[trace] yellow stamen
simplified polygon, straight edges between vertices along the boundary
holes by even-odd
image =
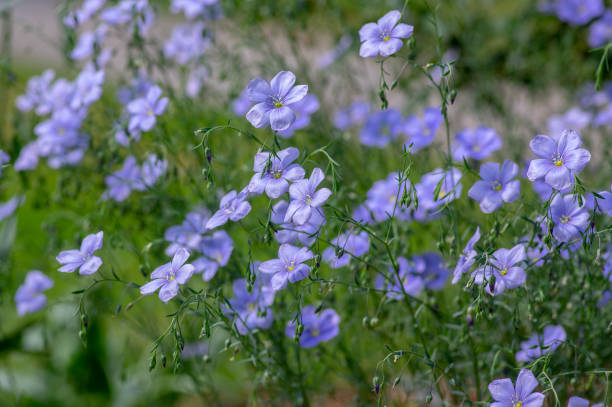
[[[522,407],[523,403],[519,401],[520,402],[516,402],[514,405],[514,407]]]
[[[558,166],[556,167],[563,165],[563,161],[560,159],[558,159],[554,161],[555,166]]]
[[[315,329],[311,331],[311,336],[316,337],[320,334],[320,331],[316,329]]]
[[[275,108],[279,108],[283,106],[283,105],[281,101],[276,101],[278,102],[274,102],[274,104],[273,104]]]
[[[502,269],[500,273],[503,277],[504,276],[508,273],[508,269],[504,269],[503,270]]]
[[[502,188],[501,184],[497,184],[495,187],[495,189],[496,191],[500,191]]]
[[[390,36],[388,35],[387,35],[383,38],[383,42],[384,40],[385,42],[390,40]]]

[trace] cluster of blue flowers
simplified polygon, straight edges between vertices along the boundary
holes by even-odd
[[[316,279],[321,260],[333,270],[365,264],[370,271],[369,256],[377,256],[381,245],[388,249],[383,271],[377,270],[372,289],[382,293],[381,298],[392,303],[444,290],[452,274],[452,284],[464,283],[466,293],[472,286],[503,304],[510,291],[526,290],[539,267],[549,262],[554,254],[566,259],[596,236],[595,215],[612,216],[612,190],[587,193],[578,177],[591,161],[591,153],[585,149],[579,132],[590,126],[612,125],[612,89],[584,96],[582,105],[550,118],[547,135],[537,135],[528,143],[534,158],[522,166],[506,158],[503,162],[485,161],[504,146],[495,128],[480,126],[461,130],[450,140],[445,165],[423,173],[419,180],[411,180],[406,171],[397,170],[374,182],[361,200],[346,210],[353,215],[342,217],[324,170],[311,164],[310,156],[293,147],[281,148],[277,135],[286,139],[307,128],[321,104],[306,84],[296,85],[296,75],[282,70],[270,80],[253,78],[232,105],[235,114],[243,116],[255,129],[271,128],[275,143],[255,151],[249,184],[217,195],[219,205],[211,212],[202,204],[184,215],[182,223],[164,229],[166,263],[155,268],[138,291],[144,296],[155,294],[165,304],[187,292],[189,283],[195,273],[207,283],[231,263],[235,242],[226,229],[239,225],[257,209],[256,198],[268,202],[265,229],[275,241],[274,254],[264,258],[258,253],[250,254],[245,278],[232,279],[233,297],[223,302],[221,315],[230,320],[233,332],[238,337],[269,329],[278,319],[279,296],[299,290],[299,281]],[[105,8],[105,0],[85,0],[80,8],[69,12],[63,23],[75,31],[91,20],[97,23],[93,30],[81,33],[69,57],[87,63],[72,83],[48,70],[28,82],[26,92],[17,99],[17,108],[47,117],[33,128],[36,138],[23,148],[13,166],[16,171],[33,170],[42,156],[52,168],[78,165],[89,148],[89,136],[81,130],[90,106],[101,98],[106,66],[113,58],[114,51],[105,47],[112,32],[122,29],[137,37],[145,37],[156,16],[148,0],[121,0]],[[356,101],[335,113],[333,124],[338,132],[359,141],[367,151],[400,144],[410,155],[436,146],[438,130],[447,119],[444,106],[426,107],[421,114],[405,116],[395,108],[377,110],[365,101]],[[463,250],[451,251],[452,259],[443,258],[444,251],[421,250],[404,256],[392,252],[387,241],[372,231],[396,221],[402,226],[412,222],[425,225],[444,216],[462,196],[463,188],[474,177],[467,195],[495,225],[490,233],[476,225]],[[495,380],[488,385],[493,407],[543,407],[546,395],[535,391],[539,384],[531,363],[556,351],[573,333],[552,320],[532,330],[532,335],[509,354],[522,367],[514,383],[509,377]],[[208,73],[201,60],[212,43],[205,21],[220,15],[216,0],[173,0],[169,10],[184,14],[189,23],[176,26],[163,48],[163,57],[189,69],[184,93],[196,98]],[[136,69],[117,95],[122,110],[112,128],[119,149],[130,150],[148,132],[153,131],[170,106],[162,88],[144,70]],[[142,160],[128,154],[118,170],[105,174],[106,190],[101,198],[117,206],[135,191],[151,190],[168,171],[168,159],[149,152]],[[287,338],[295,340],[301,348],[311,348],[340,335],[341,316],[336,310],[299,300],[294,318],[281,321]],[[386,58],[401,52],[414,27],[400,22],[403,13],[394,10],[361,28],[359,55],[364,58]],[[532,222],[535,233],[518,237],[504,248],[490,236],[499,233],[497,214],[518,207],[522,196],[520,175],[527,179],[545,204]],[[589,40],[594,47],[610,40],[612,12],[605,10],[602,1],[558,0],[552,7],[560,19],[571,24],[585,24],[594,19]],[[103,267],[103,230],[84,237],[79,248],[61,251],[56,257],[60,272],[91,276]],[[44,291],[53,288],[55,282],[40,271],[30,271],[14,296],[18,315],[37,312],[46,306]],[[0,205],[0,222],[12,215],[23,201],[19,195]],[[606,247],[601,257],[603,278],[612,282],[612,248]],[[572,396],[567,407],[589,406],[589,401]],[[612,300],[612,290],[606,290],[598,305],[602,307]],[[11,158],[0,149],[0,174]],[[340,43],[328,59],[344,53],[350,47]],[[341,224],[329,238],[323,227]],[[437,83],[451,71],[442,67]]]

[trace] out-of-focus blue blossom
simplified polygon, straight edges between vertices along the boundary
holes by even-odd
[[[439,212],[440,208],[461,196],[462,188],[460,181],[462,174],[458,169],[454,168],[448,172],[441,169],[437,169],[422,176],[420,181],[415,187],[419,204],[413,215],[415,219],[421,222],[425,222],[439,217]]]
[[[90,57],[96,48],[100,49],[102,48],[102,44],[106,36],[107,30],[107,25],[101,24],[93,31],[84,32],[80,35],[76,45],[70,54],[70,57],[75,60],[82,60]]]
[[[413,32],[413,27],[404,23],[397,24],[401,17],[401,13],[396,10],[392,10],[379,19],[376,23],[366,23],[359,31],[360,40],[362,43],[360,49],[360,56],[366,58],[374,58],[378,56],[386,57],[394,54],[402,48],[403,44],[402,40],[411,37]]]
[[[238,193],[234,190],[232,190],[223,197],[220,202],[220,208],[208,221],[206,225],[207,229],[213,229],[224,224],[229,220],[235,222],[244,218],[251,210],[251,205],[246,200],[246,192],[242,191]]]
[[[345,130],[351,127],[360,125],[364,123],[370,111],[370,106],[367,102],[361,101],[354,101],[351,105],[344,109],[339,110],[334,117],[334,123],[335,127],[341,130]]]
[[[48,277],[40,271],[34,270],[27,273],[24,283],[16,290],[15,299],[18,314],[22,316],[28,313],[33,313],[42,309],[46,304],[46,296],[42,292],[54,286],[54,282]]]
[[[107,189],[105,192],[105,197],[110,198],[118,202],[125,200],[130,194],[132,190],[143,190],[144,188],[141,178],[140,168],[133,156],[128,156],[125,160],[122,169],[115,172],[105,178]]]
[[[204,66],[199,66],[189,72],[187,80],[185,87],[185,91],[186,95],[190,97],[195,99],[200,93],[203,85],[205,81],[209,78],[209,74],[208,69]]]
[[[115,6],[107,8],[101,12],[101,17],[103,21],[109,25],[117,25],[129,23],[129,29],[132,30],[137,29],[137,32],[141,35],[145,35],[155,20],[155,15],[147,0],[120,0],[118,4]]]
[[[218,0],[172,0],[170,10],[174,13],[179,13],[183,12],[188,20],[195,19],[193,18],[208,16],[207,8],[214,5],[218,3]]]
[[[310,217],[307,222],[302,225],[297,225],[293,223],[288,223],[284,221],[287,209],[289,205],[287,201],[279,201],[273,206],[270,221],[278,226],[277,230],[275,233],[275,238],[280,244],[288,243],[293,244],[300,243],[305,246],[310,246],[314,243],[322,225],[325,223],[325,216],[323,210],[320,208],[312,212]]]
[[[233,100],[231,104],[233,113],[238,116],[242,116],[246,114],[250,110],[252,103],[249,97],[248,86],[240,94],[237,98]]]
[[[179,248],[185,248],[191,251],[196,250],[200,247],[200,243],[204,235],[207,232],[206,225],[210,217],[210,213],[207,209],[201,208],[187,214],[182,224],[169,227],[165,232],[164,237],[170,244],[165,251],[166,255],[173,256]]]
[[[2,174],[4,165],[8,163],[10,160],[10,159],[9,155],[5,153],[1,148],[0,150],[0,177]]]
[[[140,287],[140,291],[142,295],[148,295],[152,294],[159,289],[159,296],[160,300],[166,303],[177,295],[180,287],[178,286],[185,284],[192,276],[194,272],[194,265],[185,263],[191,254],[185,249],[179,249],[174,256],[171,262],[158,267],[151,274],[152,281]]]
[[[598,194],[603,197],[603,199],[599,198],[597,198],[597,203],[602,212],[606,214],[608,216],[612,217],[612,192],[609,191],[602,191]],[[611,183],[610,190],[612,191],[612,185]]]
[[[396,139],[400,132],[402,127],[402,118],[400,112],[394,109],[386,109],[374,113],[369,116],[361,132],[360,139],[362,144],[371,147],[377,147],[381,148],[387,146],[391,141]]]
[[[513,202],[520,196],[520,180],[512,180],[518,173],[518,165],[510,160],[505,160],[501,168],[499,163],[484,163],[480,168],[480,175],[482,179],[476,182],[469,190],[468,196],[480,203],[481,210],[485,213],[491,213],[500,208],[504,202],[509,203]]]
[[[544,328],[542,335],[536,333],[528,340],[520,343],[521,349],[516,355],[517,362],[529,362],[535,360],[543,355],[554,351],[560,344],[566,340],[566,333],[563,327],[559,325],[549,325]]]
[[[304,178],[305,174],[305,170],[297,163],[293,163],[299,156],[299,149],[292,147],[279,151],[274,155],[268,152],[260,152],[255,155],[253,170],[255,173],[252,177],[248,186],[249,193],[261,194],[265,192],[269,198],[274,199],[278,198],[289,190],[289,183],[298,181]]]
[[[450,274],[450,270],[447,268],[446,264],[440,254],[433,252],[427,252],[413,257],[413,261],[416,267],[422,271],[422,275],[424,279],[426,287],[431,290],[438,291],[443,289]]]
[[[409,117],[401,124],[401,133],[407,135],[406,146],[411,152],[415,152],[432,144],[436,133],[443,121],[443,117],[439,108],[433,107],[425,108],[422,119],[414,115]]]
[[[168,98],[164,97],[160,98],[162,94],[162,90],[157,86],[152,86],[147,92],[145,97],[139,98],[131,101],[126,107],[127,110],[131,115],[128,128],[130,132],[137,131],[148,131],[152,129],[156,122],[156,117],[164,113],[168,104]]]
[[[79,250],[69,250],[60,252],[55,259],[63,266],[59,268],[59,272],[64,272],[71,273],[78,269],[80,275],[89,275],[95,273],[102,264],[102,259],[92,253],[102,248],[103,240],[103,231],[97,232],[99,233],[89,235],[83,239],[81,246]]]
[[[95,70],[93,66],[89,66],[79,74],[75,81],[75,87],[70,106],[72,109],[76,110],[83,107],[87,107],[96,101],[99,100],[102,94],[102,87],[101,87],[105,80],[105,74],[103,70]]]
[[[550,205],[550,215],[554,224],[552,234],[558,241],[567,243],[579,237],[587,228],[589,221],[589,214],[584,206],[579,206],[576,198],[572,195],[564,195],[558,194],[552,201]]]
[[[296,130],[300,130],[306,127],[310,122],[310,115],[317,111],[320,106],[318,99],[314,94],[308,94],[301,100],[295,103],[290,106],[296,115],[296,119],[288,129],[277,132],[282,138],[290,138]]]
[[[296,79],[294,73],[287,71],[280,71],[269,83],[262,78],[256,78],[251,81],[248,86],[248,93],[250,101],[256,104],[246,113],[246,118],[254,127],[259,128],[264,127],[270,124],[272,130],[277,131],[287,130],[296,120],[296,116],[291,106],[300,101],[305,97],[308,91],[308,85],[294,85]]]
[[[149,154],[143,163],[140,170],[141,179],[144,184],[144,186],[149,188],[153,186],[162,175],[166,173],[167,167],[167,161],[159,158],[154,154]]]
[[[345,34],[340,39],[334,48],[324,53],[317,61],[316,66],[320,69],[326,69],[348,51],[353,40],[351,35]]]
[[[14,171],[24,171],[31,170],[37,167],[39,159],[39,151],[37,142],[31,142],[22,148],[18,157],[14,165]]]
[[[9,217],[12,216],[18,207],[18,206],[22,204],[24,200],[23,196],[15,196],[4,203],[0,203],[0,222]]]
[[[233,290],[234,298],[228,300],[232,308],[227,310],[227,314],[234,317],[234,323],[239,333],[245,335],[249,332],[255,329],[268,329],[271,325],[273,321],[273,312],[271,306],[274,300],[275,292],[270,285],[269,280],[269,275],[259,273],[250,292],[247,288],[247,283],[246,279],[238,279],[233,282]],[[250,266],[256,270],[258,266],[257,262]]]
[[[304,263],[314,257],[313,252],[304,247],[300,248],[289,244],[282,244],[279,249],[277,259],[269,260],[261,263],[259,267],[260,272],[272,275],[271,280],[271,286],[277,291],[285,288],[288,282],[294,283],[303,279],[307,278],[311,270],[309,266]]]
[[[509,378],[499,379],[493,381],[489,384],[488,388],[491,395],[495,401],[489,405],[492,407],[542,407],[545,398],[544,394],[534,391],[538,385],[538,381],[530,370],[526,369],[522,369],[517,377],[515,387]]]
[[[164,57],[174,59],[179,65],[184,65],[191,61],[195,60],[205,53],[206,49],[210,46],[211,41],[205,34],[205,24],[202,22],[188,23],[174,27],[170,39],[165,43],[164,50]]]
[[[556,4],[556,12],[559,19],[571,25],[584,25],[594,18],[599,16],[604,12],[605,8],[603,0],[558,0]]]
[[[201,257],[193,261],[196,273],[202,273],[202,277],[204,281],[208,281],[212,279],[219,268],[225,266],[228,262],[234,247],[231,237],[224,230],[216,231],[210,236],[204,236],[199,243],[198,251],[205,255],[205,257]]]
[[[548,132],[556,137],[562,134],[565,129],[572,129],[578,131],[582,130],[590,124],[593,118],[593,114],[580,108],[581,107],[573,107],[563,114],[559,115],[554,115],[549,118],[547,122]]]
[[[612,10],[607,9],[601,18],[591,24],[589,31],[588,42],[591,47],[596,48],[601,47],[605,45],[612,40]]]
[[[50,69],[46,69],[40,76],[35,76],[29,79],[25,94],[18,96],[16,100],[16,105],[20,111],[29,111],[36,108],[36,114],[43,115],[49,113],[49,112],[44,105],[43,100],[45,99],[55,75],[54,71]],[[40,108],[41,104],[44,107]]]
[[[496,296],[501,294],[507,289],[511,289],[516,288],[524,284],[526,280],[526,274],[524,268],[518,265],[526,260],[526,251],[524,245],[520,244],[510,249],[499,249],[495,251],[489,259],[488,264],[477,269],[472,275],[475,283],[480,285],[487,281],[485,289],[489,294]],[[494,281],[491,279],[495,277]]]
[[[351,257],[360,257],[369,251],[369,238],[366,232],[363,231],[359,233],[351,232],[344,233],[331,240],[331,244],[335,247],[329,247],[324,250],[322,257],[325,262],[329,263],[331,268],[338,268],[343,267],[349,264]]]
[[[329,341],[338,335],[339,329],[340,318],[334,309],[326,309],[316,313],[316,308],[313,306],[307,306],[301,309],[299,316],[299,321],[303,327],[303,331],[299,339],[299,343],[302,348],[310,348],[318,345],[319,343]],[[287,325],[285,331],[287,337],[294,338],[297,325],[295,321],[290,321]]]
[[[386,296],[394,300],[399,300],[403,298],[403,293],[413,296],[417,295],[422,291],[425,286],[424,271],[424,267],[418,267],[413,261],[409,261],[405,257],[401,256],[397,258],[398,273],[396,274],[392,267],[388,265],[388,272],[387,277],[379,276],[376,285],[378,289],[383,289],[387,291]]]
[[[572,396],[568,401],[567,407],[590,407],[588,406],[595,407],[604,407],[604,403],[599,403],[591,405],[589,401],[580,397],[576,396]]]
[[[499,137],[494,129],[481,126],[475,129],[465,129],[455,135],[455,141],[453,149],[453,158],[459,161],[471,158],[477,160],[481,160],[487,158],[495,151],[501,148],[502,144],[501,138]]]
[[[581,171],[590,161],[591,155],[586,149],[579,148],[582,144],[579,134],[575,131],[571,130],[564,130],[560,137],[556,139],[545,135],[537,135],[530,143],[531,150],[540,158],[533,159],[530,163],[527,174],[529,180],[534,181],[542,179],[549,185],[555,189],[560,190],[570,187],[573,183],[573,176]]]
[[[452,283],[456,284],[461,278],[469,269],[474,263],[477,253],[474,249],[474,247],[479,240],[481,236],[479,227],[477,227],[475,232],[466,245],[464,249],[461,253],[454,271],[453,276]]]
[[[81,8],[77,10],[73,11],[69,13],[64,17],[63,22],[67,27],[75,28],[90,20],[93,15],[103,6],[106,0],[85,0]]]
[[[315,168],[312,172],[310,178],[296,181],[289,187],[290,202],[285,215],[285,223],[293,222],[298,225],[303,225],[308,222],[314,212],[318,211],[328,199],[332,192],[327,188],[321,188],[317,190],[320,183],[324,180],[325,176],[323,172],[320,168]]]

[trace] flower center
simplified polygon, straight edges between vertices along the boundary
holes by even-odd
[[[282,171],[280,170],[276,170],[272,172],[272,174],[275,179],[279,179],[282,175]]]
[[[222,261],[222,255],[219,253],[218,253],[215,258],[215,260],[219,263],[223,262]]]
[[[310,204],[313,198],[311,197],[313,196],[308,195],[307,196],[304,201],[306,204]]]
[[[319,330],[315,328],[311,332],[311,336],[315,337],[319,336],[320,332]]]
[[[447,194],[445,190],[442,188],[441,188],[438,194],[438,195],[437,199],[440,200]]]
[[[67,131],[63,128],[60,128],[58,131],[58,132],[60,135],[64,135],[66,132]]]
[[[149,116],[153,116],[154,114],[153,110],[151,109],[150,108],[147,112],[148,117]]]
[[[562,217],[561,215],[560,222],[563,224],[567,224],[571,219],[571,217],[567,215],[563,215]]]
[[[249,303],[247,306],[248,310],[252,311],[255,310],[255,304],[253,303]]]
[[[502,189],[502,185],[498,181],[494,181],[492,184],[493,189],[496,191],[500,191]]]
[[[563,161],[561,156],[558,154],[557,154],[553,156],[553,161],[554,165],[558,167],[563,165]]]
[[[390,40],[390,36],[389,35],[385,35],[383,38],[383,42],[384,40],[385,42]]]
[[[506,268],[504,268],[504,269],[500,271],[500,273],[503,277],[504,276],[508,273],[508,269]]]
[[[278,95],[276,95],[272,97],[272,103],[275,108],[279,108],[283,106],[283,102],[280,96]]]
[[[479,152],[481,149],[480,145],[474,145],[472,148],[473,151],[475,152]]]
[[[513,407],[522,407],[523,403],[519,401],[515,403],[514,403]]]
[[[279,108],[283,106],[282,102],[278,101],[276,101],[275,103],[274,101],[274,106],[275,108]]]

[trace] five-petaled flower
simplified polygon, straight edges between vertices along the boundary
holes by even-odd
[[[567,243],[580,236],[581,232],[585,231],[589,222],[589,213],[583,206],[579,206],[576,197],[570,194],[563,196],[559,194],[555,196],[550,205],[550,214],[554,224],[552,234],[558,241]]]
[[[306,95],[308,91],[308,85],[301,85],[293,86],[296,79],[294,74],[289,71],[280,71],[269,83],[263,79],[259,78],[253,79],[248,85],[248,95],[251,102],[256,103],[246,114],[246,118],[254,127],[259,128],[267,126],[269,123],[273,131],[282,131],[287,129],[296,121],[296,116],[291,105],[302,100]]]
[[[83,239],[81,246],[79,250],[69,250],[60,252],[56,258],[59,263],[63,265],[58,271],[72,273],[77,269],[79,269],[79,274],[84,275],[89,275],[95,273],[102,264],[102,259],[94,254],[93,253],[101,248],[103,243],[103,231],[101,231],[96,234],[89,235]]]
[[[542,335],[536,333],[531,338],[526,341],[521,342],[521,351],[517,352],[516,357],[517,361],[521,361],[526,362],[535,360],[543,355],[553,351],[563,342],[566,340],[566,333],[563,327],[559,325],[551,325],[544,328]]]
[[[402,39],[406,39],[412,36],[413,30],[413,26],[401,23],[397,24],[401,17],[401,13],[396,10],[392,10],[379,19],[376,23],[367,23],[359,31],[360,40],[362,44],[360,48],[360,56],[366,58],[374,58],[379,55],[385,57],[392,55],[401,49],[403,45]]]
[[[486,291],[490,294],[495,296],[503,293],[507,289],[517,288],[526,282],[526,274],[523,268],[517,265],[526,259],[526,253],[524,245],[520,244],[510,249],[499,249],[494,252],[490,258],[488,264],[475,270],[472,275],[476,284],[482,284],[486,277],[487,282]]]
[[[314,211],[319,211],[321,206],[325,203],[331,194],[331,190],[324,188],[317,190],[318,185],[322,182],[325,176],[321,169],[315,168],[312,172],[309,179],[303,179],[296,182],[290,186],[289,191],[291,200],[284,218],[285,223],[292,221],[298,225],[304,225],[309,219]]]
[[[251,206],[247,200],[246,202],[246,192],[242,191],[238,193],[234,190],[232,190],[221,199],[220,204],[220,209],[210,218],[206,224],[206,229],[213,229],[224,224],[229,220],[231,220],[235,222],[245,217],[251,211]]]
[[[516,385],[513,385],[511,379],[507,378],[495,380],[489,384],[488,389],[495,401],[489,405],[492,407],[542,407],[545,398],[544,394],[533,391],[538,385],[538,381],[530,370],[526,369],[522,369],[519,374],[516,380]]]
[[[150,295],[159,289],[159,296],[160,300],[166,303],[177,295],[179,290],[179,285],[185,284],[192,276],[194,272],[194,266],[190,264],[185,264],[190,255],[189,251],[181,247],[175,254],[171,262],[158,267],[151,274],[152,281],[140,287],[140,291],[142,295]]]
[[[248,186],[249,192],[260,194],[265,191],[269,198],[274,199],[279,197],[287,192],[289,188],[289,182],[295,182],[304,178],[305,171],[298,163],[292,164],[299,155],[299,150],[293,147],[289,147],[274,154],[267,152],[261,152],[256,154],[253,168],[254,174]]]
[[[34,270],[27,273],[24,283],[16,290],[15,299],[18,314],[22,316],[28,313],[36,312],[42,309],[46,304],[46,296],[41,292],[54,286],[54,281],[41,272],[42,271]]]
[[[282,244],[278,251],[279,258],[263,262],[259,267],[259,271],[269,274],[272,274],[271,285],[274,290],[279,290],[285,288],[288,281],[294,283],[303,279],[309,275],[311,270],[309,266],[303,262],[314,258],[313,252],[306,248],[301,248],[288,244]]]
[[[518,173],[518,164],[506,159],[500,169],[499,163],[490,162],[483,164],[480,168],[480,175],[482,179],[476,182],[471,188],[468,193],[469,197],[479,202],[481,210],[485,213],[492,213],[501,207],[504,202],[509,203],[514,202],[520,195],[520,180],[512,180]]]
[[[322,342],[329,341],[338,335],[340,318],[334,309],[327,309],[323,310],[318,314],[314,306],[307,306],[302,308],[299,317],[299,321],[303,327],[303,331],[299,338],[299,343],[302,348],[310,348],[315,346]],[[287,323],[285,332],[287,337],[294,338],[296,331],[296,321],[291,321]]]
[[[564,130],[558,140],[545,135],[537,135],[530,143],[531,150],[540,158],[532,160],[529,165],[527,176],[531,182],[542,179],[553,188],[557,190],[561,190],[572,185],[573,181],[573,176],[584,168],[590,160],[591,154],[585,149],[579,148],[582,144],[579,134],[573,130]]]

